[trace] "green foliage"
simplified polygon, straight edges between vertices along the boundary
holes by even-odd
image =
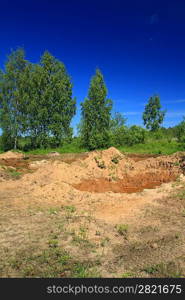
[[[90,87],[88,92],[88,96],[85,100],[81,105],[82,111],[82,118],[80,126],[80,130],[82,145],[90,150],[106,147],[110,146],[110,135],[109,131],[111,124],[111,117],[112,101],[109,99],[107,99],[107,89],[105,85],[102,73],[97,68],[96,73],[91,80]]]
[[[162,140],[164,136],[163,132],[159,129],[158,130],[151,132],[150,133],[151,136],[153,140]]]
[[[184,145],[185,145],[185,116],[178,126],[176,126],[176,136],[178,141]]]
[[[7,61],[5,65],[5,71],[0,73],[0,126],[3,130],[2,143],[3,149],[7,150],[11,148],[17,149],[18,137],[22,130],[24,122],[24,116],[21,111],[22,103],[23,100],[22,95],[22,90],[21,85],[24,75],[25,69],[28,63],[25,59],[25,54],[23,49],[18,49],[12,52],[9,56]]]
[[[117,129],[122,127],[126,125],[125,124],[127,120],[121,113],[118,112],[117,111],[111,121],[111,129],[113,132],[117,130]]]
[[[126,121],[126,117],[125,119],[120,113],[116,113],[114,118],[112,119],[111,128],[111,145],[118,147],[120,146],[127,145],[131,146],[135,144],[142,143],[144,143],[146,135],[146,130],[139,126],[134,125],[130,127],[130,128],[125,125]]]
[[[74,137],[71,143],[64,143],[61,147],[55,148],[51,148],[39,149],[31,150],[27,151],[27,149],[25,149],[27,154],[47,154],[54,151],[58,152],[62,154],[63,153],[79,153],[86,152],[87,150],[86,148],[82,148],[80,143],[80,139]]]
[[[141,143],[144,143],[146,135],[146,130],[139,126],[134,125],[130,127],[126,132],[124,140],[125,140],[125,144],[130,146]]]
[[[167,140],[154,141],[156,140],[149,140],[144,143],[146,144],[138,144],[130,146],[126,145],[119,147],[118,149],[123,152],[135,153],[152,154],[170,154],[174,153],[178,151],[182,151],[182,147],[176,141],[172,141],[170,144]]]
[[[9,128],[4,126],[2,126],[2,128],[4,127],[4,129],[3,133],[1,137],[1,149],[4,151],[6,151],[10,149],[13,149],[14,145],[14,142],[12,137],[11,132]]]
[[[113,118],[112,117],[111,124],[110,133],[111,145],[113,145],[117,147],[123,145],[125,140],[126,132],[126,128],[125,124],[126,122],[126,118],[123,117],[122,114],[121,114],[117,112]]]
[[[46,51],[41,58],[39,65],[34,65],[29,76],[29,88],[26,93],[28,101],[27,110],[27,122],[28,120],[27,128],[29,133],[31,133],[31,145],[36,148],[38,147],[45,148],[49,145],[54,146],[59,146],[62,140],[72,138],[72,130],[70,127],[71,120],[75,113],[76,109],[76,100],[72,98],[72,86],[70,78],[67,73],[64,64],[55,59],[50,53]]]
[[[145,106],[145,110],[143,114],[143,117],[144,125],[146,125],[146,128],[152,130],[150,131],[154,131],[160,128],[160,126],[163,122],[165,115],[166,112],[165,111],[161,111],[161,107],[160,100],[159,96],[152,96],[154,97],[150,97],[150,98],[147,105]]]
[[[0,73],[0,126],[3,130],[2,143],[3,149],[6,150],[13,148],[17,149],[18,143],[18,138],[23,135],[30,136],[30,141],[26,148],[45,148],[49,146],[58,147],[62,142],[66,141],[70,142],[72,138],[72,129],[70,126],[71,121],[76,111],[76,100],[72,98],[72,86],[71,79],[67,73],[64,64],[56,59],[47,51],[42,56],[39,64],[32,64],[25,60],[24,49],[19,49],[11,53],[5,66],[5,71]]]
[[[144,123],[150,132],[138,126],[126,127],[126,120],[121,113],[118,112],[111,118],[112,101],[107,98],[107,90],[102,73],[98,69],[91,80],[87,99],[81,104],[82,112],[82,117],[79,127],[80,137],[72,137],[73,131],[70,125],[73,117],[76,111],[76,100],[72,96],[72,85],[70,76],[69,76],[63,63],[59,61],[48,52],[44,52],[38,64],[32,64],[25,59],[24,49],[18,49],[10,54],[8,58],[3,71],[0,70],[0,127],[2,130],[2,135],[0,138],[0,151],[6,151],[10,149],[17,148],[30,153],[43,154],[50,152],[54,150],[60,153],[65,153],[84,152],[88,150],[101,149],[111,146],[120,147],[125,151],[147,153],[161,153],[168,154],[185,149],[185,118],[179,125],[169,128],[160,127],[163,121],[165,115],[165,111],[161,111],[161,106],[159,96],[154,96],[150,98],[143,114]],[[100,162],[100,167],[104,167],[104,164]]]
[[[111,132],[111,145],[116,146],[114,147],[118,147],[121,146],[125,144],[125,140],[127,133],[128,130],[125,125],[121,126],[112,131]]]

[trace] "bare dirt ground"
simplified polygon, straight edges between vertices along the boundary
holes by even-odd
[[[178,153],[168,156],[136,155],[138,154],[124,155],[113,147],[106,150],[80,154],[67,154],[59,155],[55,153],[40,156],[32,155],[26,156],[19,153],[11,152],[0,155],[0,277],[185,277],[185,198],[184,153]]]

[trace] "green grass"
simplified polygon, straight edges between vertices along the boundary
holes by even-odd
[[[138,144],[131,146],[126,146],[116,147],[122,152],[147,154],[160,154],[169,155],[179,151],[184,151],[180,145],[176,142],[172,142],[170,143],[166,142],[162,142],[156,141],[158,142],[152,142],[144,144]],[[61,153],[61,154],[66,153],[81,153],[86,152],[89,150],[88,149],[76,147],[70,145],[66,145],[66,146],[59,148],[54,149],[50,148],[44,149],[38,149],[26,152],[26,154],[35,154],[40,155],[47,154],[54,151]],[[104,149],[99,149],[102,150]]]
[[[182,190],[175,195],[175,198],[177,198],[181,200],[185,200],[185,189]]]
[[[131,146],[122,146],[118,148],[120,151],[125,152],[134,153],[153,154],[172,154],[178,151],[183,151],[182,147],[175,141],[170,142],[170,143],[167,141],[152,141],[144,144],[138,144]]]
[[[165,139],[161,140],[155,140],[151,139],[142,144],[138,144],[131,146],[126,146],[128,145],[117,147],[121,152],[151,154],[170,154],[174,153],[178,151],[182,151],[184,150],[180,144],[176,141],[172,141],[170,142]],[[81,153],[86,152],[89,150],[88,149],[80,147],[78,143],[77,142],[73,142],[69,144],[65,144],[61,147],[57,148],[55,148],[37,149],[28,151],[23,153],[30,154],[43,155],[55,151],[61,153],[61,154],[66,153]],[[0,154],[4,151],[0,150]],[[117,163],[117,161],[114,162]],[[99,149],[102,150],[104,149]]]
[[[58,246],[58,240],[56,239],[51,239],[53,240],[49,240],[48,243],[49,247],[53,248],[57,248]]]
[[[124,278],[131,278],[135,276],[135,274],[131,272],[128,272],[124,273],[119,277]]]
[[[66,251],[60,247],[58,245],[55,241],[49,241],[49,248],[44,250],[37,254],[30,251],[34,249],[26,249],[20,252],[18,252],[8,261],[6,261],[4,268],[8,267],[9,272],[11,270],[15,275],[15,271],[18,275],[18,277],[29,277],[46,278],[75,277],[81,278],[92,277],[101,277],[96,268],[99,264],[99,262],[91,262],[77,261]]]
[[[163,262],[159,264],[148,266],[145,267],[142,271],[143,271],[155,277],[162,277],[175,278],[184,277],[184,275],[181,269],[175,262],[171,261],[170,262],[164,263]]]
[[[15,179],[19,179],[22,173],[17,171],[10,168],[8,168],[5,170],[7,174],[8,175]]]
[[[21,256],[19,252],[13,259],[9,261],[10,267],[15,270],[21,275],[18,276],[25,277],[61,277],[61,273],[65,272],[66,269],[72,271],[71,259],[68,253],[61,249],[57,247],[51,248],[53,247],[50,248],[45,250],[40,253],[41,254],[36,255],[22,251]]]
[[[74,266],[72,274],[72,277],[77,278],[85,278],[92,277],[90,278],[97,277],[101,277],[99,273],[96,268],[97,267],[91,267],[91,264],[85,263],[78,263]]]
[[[117,231],[120,235],[124,235],[127,234],[128,230],[128,225],[126,224],[119,224],[115,226],[115,227]]]
[[[182,146],[178,143],[175,141],[171,141],[170,143],[166,140],[152,141],[154,140],[150,141],[149,141],[144,144],[138,144],[131,146],[126,146],[128,145],[118,147],[118,149],[122,152],[134,153],[149,154],[165,154],[167,155],[172,154],[178,151],[183,151]],[[39,154],[37,155],[47,154],[53,151],[56,151],[62,154],[63,153],[81,153],[86,152],[89,150],[85,148],[81,148],[76,144],[71,143],[73,144],[67,144],[62,147],[54,149],[50,148],[44,149],[38,149],[26,152],[28,154]]]
[[[76,207],[72,205],[73,206],[66,206],[62,207],[64,208],[66,212],[73,213],[76,211]]]
[[[55,215],[58,214],[61,209],[62,208],[54,207],[50,207],[48,211],[48,212],[50,215],[55,214]]]

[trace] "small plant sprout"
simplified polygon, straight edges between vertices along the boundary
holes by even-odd
[[[116,225],[115,228],[116,228],[118,233],[119,233],[119,235],[125,236],[128,232],[128,225],[126,224],[118,224],[120,225]]]

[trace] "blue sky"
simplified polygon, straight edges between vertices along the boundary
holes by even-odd
[[[159,94],[163,108],[168,110],[164,123],[166,127],[172,126],[180,122],[185,112],[185,1],[181,0],[146,1],[100,0],[72,0],[68,1],[58,0],[36,0],[29,1],[8,0],[1,1],[0,18],[0,67],[2,67],[10,50],[22,45],[25,49],[27,58],[33,62],[38,62],[40,57],[44,50],[48,50],[65,64],[74,84],[74,94],[77,98],[77,113],[72,122],[74,128],[80,119],[80,104],[87,94],[90,79],[98,66],[102,71],[109,91],[109,96],[114,102],[114,111],[122,112],[127,119],[127,125],[137,124],[142,126],[142,112],[149,97],[154,94]]]

